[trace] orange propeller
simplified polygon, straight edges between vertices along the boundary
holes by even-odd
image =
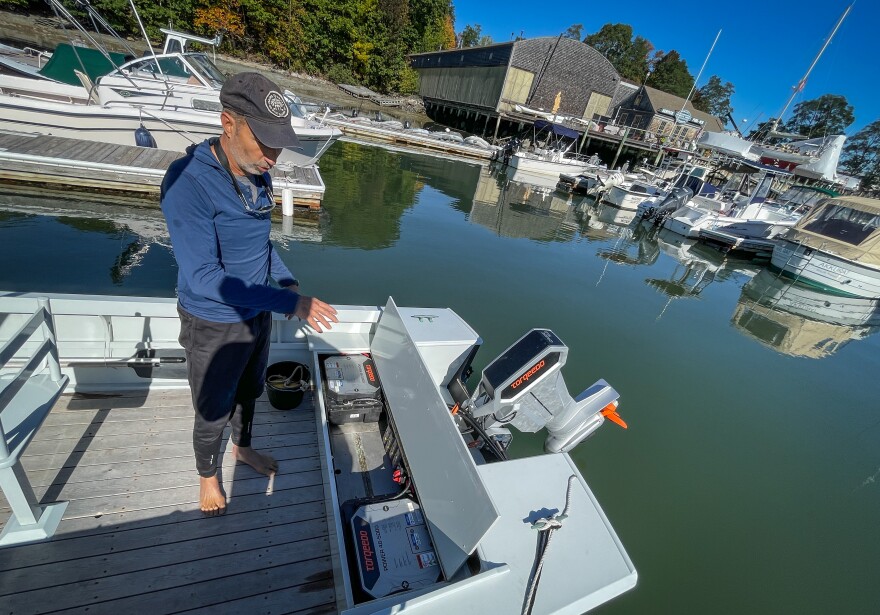
[[[628,427],[627,423],[621,418],[617,411],[618,401],[616,400],[607,405],[607,406],[600,411],[603,417],[615,423],[626,430]]]

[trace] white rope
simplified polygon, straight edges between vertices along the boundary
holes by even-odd
[[[569,515],[572,491],[576,475],[569,475],[566,496],[566,503],[562,513],[555,514],[550,517],[544,517],[532,523],[531,528],[539,531],[537,560],[528,584],[522,614],[527,615],[531,614],[537,589],[545,559],[553,534],[562,527],[562,523]],[[543,547],[540,546],[543,538]]]

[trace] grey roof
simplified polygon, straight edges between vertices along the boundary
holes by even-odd
[[[643,86],[646,93],[654,110],[657,111],[662,108],[671,109],[675,111],[682,109],[685,99],[679,97],[647,86]],[[724,132],[724,122],[712,115],[696,109],[689,100],[685,106],[686,110],[690,112],[692,116],[705,122],[704,129],[713,132]]]

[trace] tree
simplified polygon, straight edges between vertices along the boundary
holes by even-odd
[[[844,149],[841,167],[849,174],[861,177],[861,191],[875,191],[880,190],[880,120],[876,120],[855,134]]]
[[[674,49],[666,53],[658,51],[654,58],[654,67],[648,85],[656,89],[684,98],[689,95],[694,84],[694,78],[690,73],[686,63]]]
[[[474,47],[479,45],[481,40],[482,28],[480,24],[471,25],[469,23],[458,35],[461,47]]]
[[[733,109],[730,102],[730,98],[735,89],[732,83],[728,82],[723,84],[718,76],[712,75],[704,86],[698,89],[693,98],[693,103],[696,108],[717,117],[725,117],[733,112]]]
[[[787,123],[790,130],[808,138],[819,137],[827,135],[843,134],[846,128],[854,122],[853,106],[849,104],[843,95],[825,94],[818,98],[799,103],[794,108],[793,115]]]
[[[647,39],[639,36],[633,37],[633,31],[631,26],[626,24],[605,24],[599,31],[584,38],[584,42],[598,51],[611,63],[623,78],[639,83],[643,82],[649,69],[648,59],[654,48]]]
[[[573,24],[567,28],[563,34],[564,37],[571,38],[580,41],[583,28],[583,24]]]

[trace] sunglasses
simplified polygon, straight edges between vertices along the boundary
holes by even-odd
[[[259,177],[259,182],[264,189],[268,198],[268,204],[258,207],[251,206],[241,189],[238,181],[231,170],[228,159],[219,141],[219,137],[214,137],[208,141],[213,148],[219,161],[230,176],[234,187],[238,196],[247,212],[255,214],[265,214],[272,211],[276,205],[274,194],[271,186],[261,174]]]

